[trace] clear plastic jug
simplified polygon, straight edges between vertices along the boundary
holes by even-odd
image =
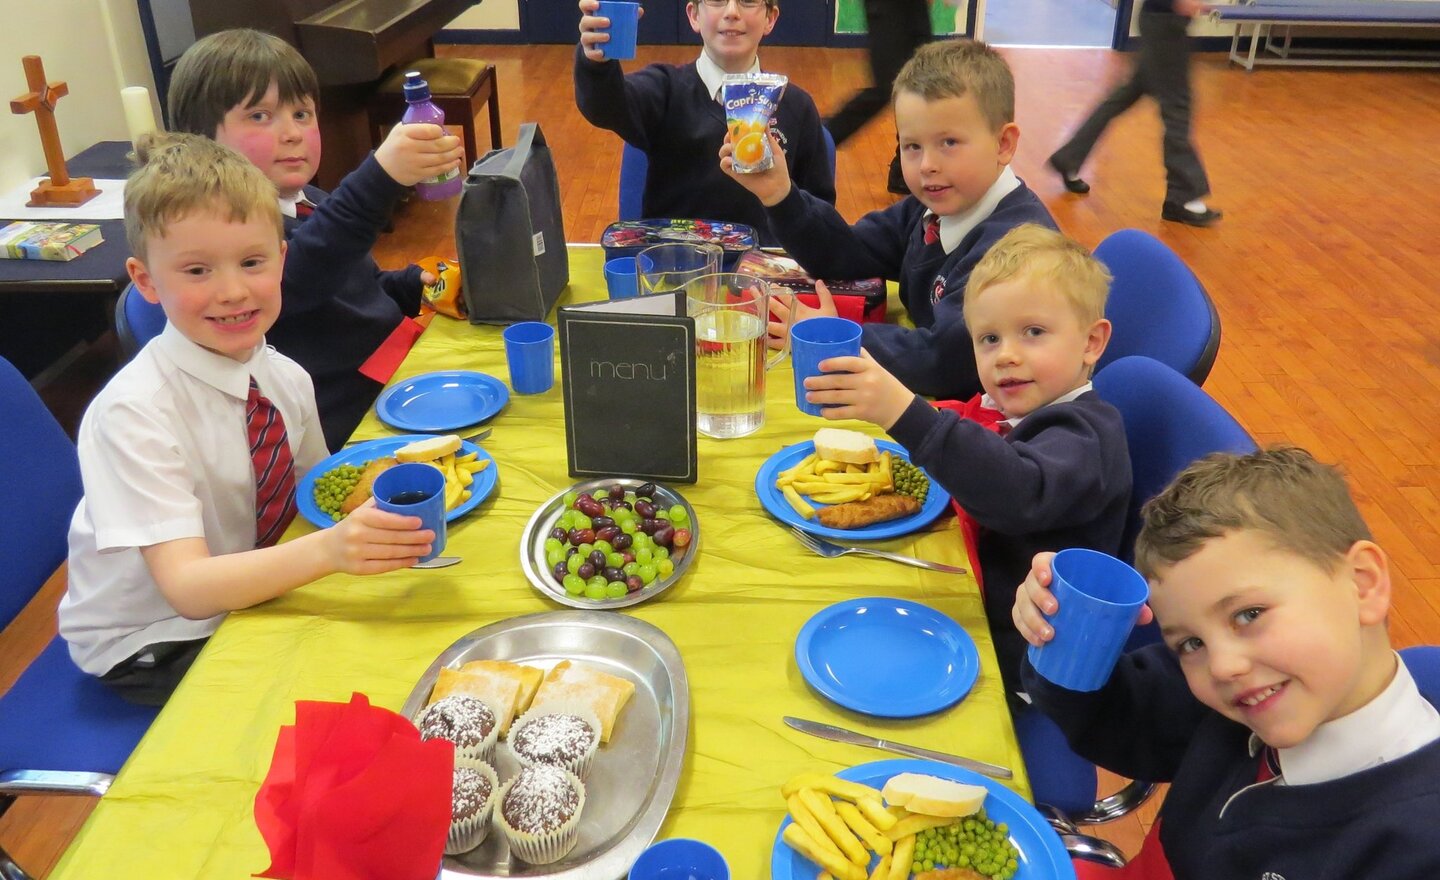
[[[722,439],[749,435],[760,428],[764,420],[766,370],[784,357],[783,349],[767,360],[767,330],[771,292],[768,283],[751,276],[732,273],[716,273],[696,278],[686,284],[687,314],[695,320],[696,350],[696,398],[697,432],[705,436]]]

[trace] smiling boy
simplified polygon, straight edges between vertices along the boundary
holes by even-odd
[[[597,16],[598,0],[578,0],[581,16],[574,74],[576,101],[583,115],[592,125],[612,131],[648,156],[641,214],[648,218],[702,218],[742,223],[755,227],[764,244],[775,244],[764,209],[715,165],[714,157],[726,135],[726,119],[719,95],[725,74],[760,73],[759,44],[772,30],[780,13],[778,0],[694,0],[685,6],[691,29],[702,37],[702,50],[694,63],[687,65],[654,64],[629,75],[624,74],[618,61],[604,61],[601,47],[608,41],[608,19]],[[823,203],[834,204],[834,178],[819,116],[812,98],[792,80],[770,124],[798,186]]]
[[[986,395],[979,402],[1002,417],[997,431],[926,403],[863,349],[860,357],[832,358],[819,364],[825,375],[806,379],[807,401],[823,405],[825,419],[861,418],[886,429],[977,526],[972,558],[978,565],[987,616],[1007,690],[1017,690],[1019,662],[1025,644],[1009,621],[1015,590],[1036,552],[1077,546],[1114,554],[1119,550],[1132,483],[1127,445],[1120,413],[1094,393],[1089,378],[1110,337],[1110,323],[1103,317],[1110,275],[1082,246],[1048,228],[1030,224],[1015,228],[993,245],[970,274],[963,298],[963,320],[971,335],[977,372]]]
[[[1061,726],[1073,748],[1088,759],[1126,776],[1172,783],[1158,818],[1131,868],[1105,876],[1208,880],[1212,878],[1343,880],[1366,877],[1406,880],[1440,877],[1440,848],[1432,822],[1440,810],[1440,713],[1422,694],[1386,634],[1391,588],[1387,556],[1373,540],[1339,473],[1298,449],[1280,448],[1243,455],[1212,455],[1189,467],[1146,507],[1134,558],[1151,585],[1150,604],[1165,641],[1122,656],[1109,681],[1095,693],[1068,692],[1042,679],[1027,662],[1023,675],[1034,702]],[[1050,554],[1041,554],[1015,598],[1014,623],[1030,643],[1040,645],[1054,635],[1040,611],[1053,612],[1057,603],[1050,591]]]
[[[865,324],[863,343],[877,361],[918,394],[963,399],[981,391],[961,306],[967,278],[988,249],[1011,229],[1026,222],[1056,228],[1048,210],[1010,168],[1020,137],[1014,118],[1014,81],[1005,59],[984,43],[956,38],[929,44],[919,49],[895,79],[894,106],[903,175],[912,195],[884,210],[869,213],[851,227],[836,210],[792,185],[782,158],[766,173],[733,174],[730,143],[720,150],[722,168],[760,199],[780,242],[811,276],[838,279],[881,276],[899,282],[899,294],[916,329],[881,323]],[[820,309],[801,308],[795,319],[836,312],[827,290],[819,284]],[[783,313],[771,334],[784,333]]]
[[[109,381],[87,410],[79,430],[78,447],[84,493],[70,524],[67,591],[59,606],[59,627],[75,663],[136,703],[162,704],[228,611],[255,605],[332,572],[373,573],[404,567],[428,551],[432,533],[418,530],[419,519],[386,513],[370,504],[335,526],[280,545],[275,544],[296,513],[295,490],[305,473],[327,455],[309,377],[296,363],[265,344],[265,334],[281,314],[281,277],[287,248],[273,186],[259,170],[231,150],[200,136],[171,134],[143,140],[136,146],[140,167],[125,185],[125,226],[132,254],[126,266],[140,295],[164,309],[167,326]]]

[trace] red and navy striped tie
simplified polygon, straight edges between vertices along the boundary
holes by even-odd
[[[246,413],[247,430],[256,486],[256,548],[272,547],[296,515],[293,459],[283,418],[278,409],[261,394],[253,375],[250,379]]]

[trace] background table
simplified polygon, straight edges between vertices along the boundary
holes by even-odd
[[[1028,795],[1028,784],[1006,707],[974,580],[855,557],[827,560],[811,555],[763,511],[752,488],[760,463],[781,446],[808,438],[824,423],[795,409],[788,361],[770,371],[766,426],[747,439],[699,441],[700,482],[680,489],[696,509],[702,535],[700,553],[684,580],[657,599],[622,611],[657,625],[677,643],[691,686],[691,718],[684,772],[660,837],[685,836],[704,838],[725,853],[735,878],[767,878],[771,845],[785,810],[778,787],[800,771],[830,772],[888,754],[811,738],[781,724],[785,713],[828,722],[1012,767],[1015,790]],[[294,721],[294,700],[343,700],[361,690],[376,704],[398,710],[427,665],[454,640],[486,624],[516,615],[563,608],[537,594],[519,570],[518,537],[535,508],[573,482],[566,472],[561,391],[558,384],[546,395],[513,395],[484,446],[496,459],[500,482],[495,495],[469,516],[451,524],[447,553],[465,556],[463,564],[435,571],[408,570],[375,577],[332,576],[258,608],[230,615],[52,875],[58,878],[236,878],[265,869],[269,856],[252,818],[253,798],[269,764],[278,728]],[[806,686],[793,659],[794,638],[807,619],[832,602],[883,594],[923,602],[960,621],[979,646],[983,672],[971,695],[951,710],[921,719],[882,722],[827,703]],[[508,380],[499,330],[437,317],[394,380],[437,369],[477,369]],[[880,545],[961,566],[965,556],[953,521],[946,517],[924,532]],[[571,286],[561,303],[599,298],[604,292],[599,248],[571,247]],[[395,434],[370,415],[357,431],[357,439]],[[311,528],[300,521],[291,535]]]

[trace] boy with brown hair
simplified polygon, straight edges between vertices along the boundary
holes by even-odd
[[[642,202],[644,218],[705,218],[753,225],[765,245],[776,243],[765,211],[717,168],[712,158],[726,136],[726,121],[720,93],[725,74],[760,73],[758,47],[780,16],[778,0],[692,0],[684,4],[691,28],[702,37],[702,50],[694,63],[686,65],[653,64],[627,76],[618,61],[604,60],[601,48],[608,39],[608,20],[597,16],[598,0],[578,0],[581,13],[574,77],[577,106],[592,125],[612,131],[647,155],[647,170]],[[770,130],[793,173],[797,185],[818,200],[832,205],[835,199],[834,176],[817,109],[811,97],[792,80],[778,106]]]
[[[965,400],[981,389],[962,312],[963,293],[970,273],[989,248],[1010,230],[1026,222],[1057,228],[1046,207],[1010,168],[1021,134],[1014,121],[1014,80],[1006,61],[988,45],[968,39],[951,39],[922,46],[896,77],[893,102],[904,175],[912,195],[885,209],[869,213],[851,227],[833,207],[792,186],[783,158],[765,173],[734,174],[729,142],[720,151],[722,168],[760,200],[783,247],[814,277],[850,279],[879,276],[899,282],[899,294],[916,329],[877,323],[865,324],[863,343],[877,361],[917,394]],[[796,319],[835,312],[828,290],[819,284],[820,309],[801,307]],[[772,323],[772,333],[783,333],[783,323]]]
[[[1190,466],[1144,508],[1135,564],[1150,582],[1150,604],[1165,641],[1122,656],[1109,681],[1095,693],[1069,692],[1046,681],[1026,662],[1023,675],[1032,700],[1062,728],[1075,751],[1098,764],[1131,777],[1171,782],[1164,804],[1139,856],[1121,876],[1192,878],[1432,878],[1440,875],[1440,847],[1432,829],[1440,804],[1440,713],[1422,694],[1387,636],[1391,589],[1388,556],[1375,544],[1338,471],[1296,448],[1278,448],[1242,455],[1214,454]],[[1014,622],[1029,643],[1039,645],[1054,635],[1043,615],[1057,608],[1050,584],[1050,554],[1040,554],[1015,599]]]
[[[419,518],[385,513],[369,503],[334,527],[274,546],[296,513],[295,488],[306,471],[326,456],[310,378],[296,363],[264,343],[281,309],[280,281],[287,248],[273,186],[257,168],[218,143],[195,135],[172,134],[143,139],[136,147],[141,166],[125,185],[125,227],[133,254],[126,266],[140,295],[164,308],[167,327],[113,377],[85,412],[77,439],[84,494],[70,522],[68,589],[59,606],[59,628],[77,665],[137,703],[163,704],[227,612],[261,603],[332,572],[375,573],[408,566],[427,552],[434,534],[419,530]]]
[[[1079,244],[1050,229],[1028,223],[1013,229],[993,245],[970,273],[963,299],[963,326],[970,330],[979,380],[985,391],[979,405],[1000,415],[994,427],[929,405],[862,348],[861,357],[831,358],[819,364],[826,374],[806,379],[807,401],[823,405],[826,419],[858,418],[882,426],[953,498],[971,522],[962,521],[1007,690],[1015,691],[1023,642],[1009,621],[1015,590],[1036,552],[1078,546],[1113,554],[1119,552],[1132,483],[1126,436],[1119,411],[1095,395],[1089,378],[1110,337],[1110,323],[1103,317],[1110,277],[1104,266]]]
[[[273,182],[284,215],[289,249],[284,272],[285,307],[267,340],[302,365],[313,378],[327,445],[337,450],[349,437],[422,329],[410,319],[419,313],[423,284],[435,282],[414,265],[398,271],[380,271],[370,254],[395,205],[407,188],[425,179],[457,170],[464,153],[459,138],[434,125],[396,125],[382,144],[330,194],[307,185],[319,166],[322,145],[317,116],[318,79],[306,59],[280,38],[251,29],[235,29],[209,35],[187,49],[174,70],[168,100],[172,128],[215,139],[245,156]]]

